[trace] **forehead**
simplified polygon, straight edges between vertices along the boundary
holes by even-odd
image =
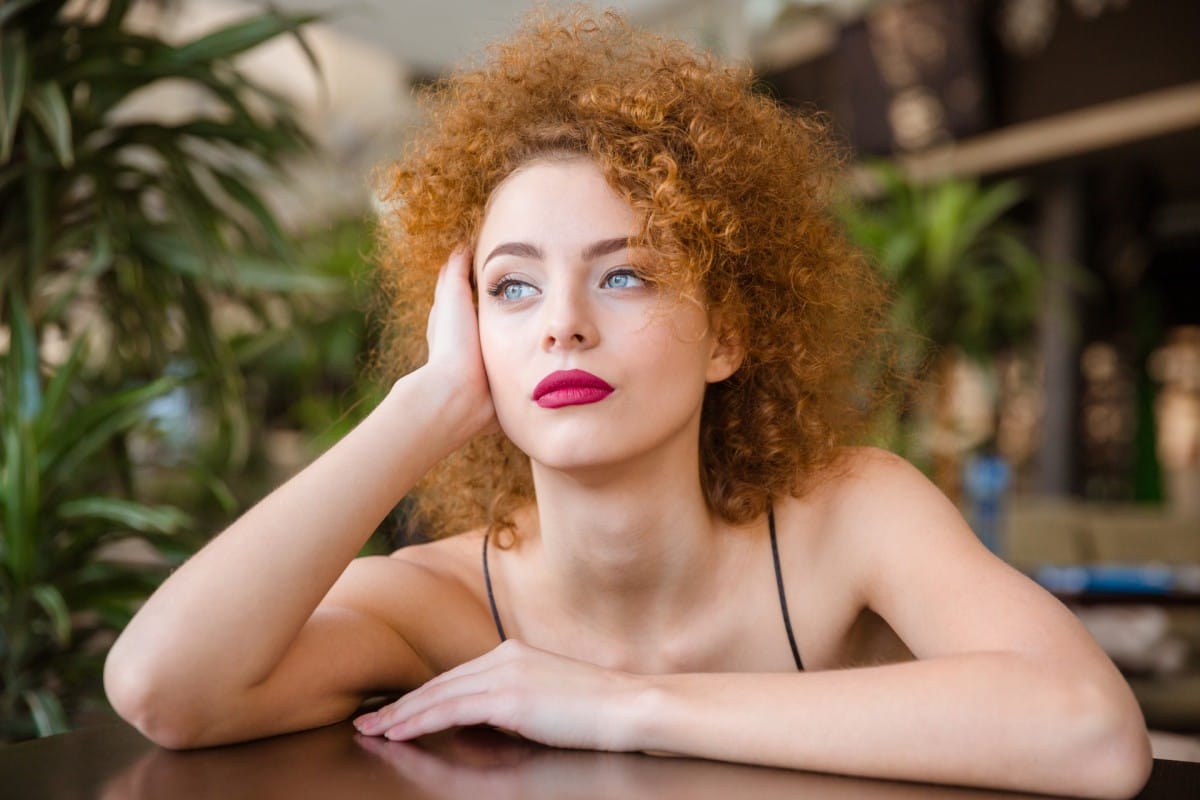
[[[498,185],[489,198],[479,236],[480,244],[493,243],[512,237],[541,240],[565,237],[603,238],[609,236],[634,234],[638,225],[631,206],[610,187],[596,163],[584,156],[533,161],[515,170]]]

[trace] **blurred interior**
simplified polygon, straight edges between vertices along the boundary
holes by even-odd
[[[972,179],[985,186],[1018,178],[1024,194],[1008,215],[1044,268],[1035,322],[1027,336],[977,357],[952,350],[940,383],[942,401],[923,397],[903,423],[913,430],[906,453],[923,465],[949,462],[949,490],[996,551],[1071,604],[1129,678],[1154,730],[1158,755],[1200,759],[1200,571],[1200,73],[1200,3],[1182,0],[629,0],[616,4],[640,23],[691,39],[723,56],[751,62],[767,90],[787,104],[827,112],[852,154],[853,190],[868,204],[879,196],[866,165],[878,157],[896,164],[916,187]],[[438,3],[277,0],[279,8],[328,12],[305,36],[322,70],[318,77],[294,40],[272,41],[240,59],[248,75],[294,102],[318,146],[311,157],[289,163],[286,182],[268,187],[272,207],[290,231],[357,264],[348,270],[361,285],[372,202],[371,171],[399,150],[416,112],[412,92],[513,26],[529,4],[515,0],[442,0]],[[369,343],[353,340],[340,349],[315,348],[339,362],[293,361],[319,377],[281,390],[249,375],[250,395],[263,403],[258,477],[241,485],[265,487],[289,473],[346,421]],[[130,24],[183,40],[246,14],[247,4],[189,0],[142,10]],[[156,406],[160,424],[176,434],[147,439],[137,452],[146,485],[155,485],[196,433],[181,421],[195,409],[183,401]],[[118,111],[126,120],[193,112],[206,98],[185,88],[166,86],[141,93]],[[340,295],[341,307],[276,308],[288,325],[321,324],[361,312],[363,292]],[[329,407],[301,406],[295,396],[317,386],[331,399]],[[233,332],[254,327],[232,309],[218,324]]]

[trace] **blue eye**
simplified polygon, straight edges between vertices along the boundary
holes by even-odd
[[[506,301],[517,301],[532,295],[537,291],[532,285],[512,278],[504,278],[488,288],[488,294],[494,297],[500,297]]]
[[[620,270],[611,273],[606,276],[603,283],[603,287],[618,289],[639,287],[644,285],[645,281],[630,270]]]
[[[533,293],[533,287],[526,284],[513,281],[506,284],[503,288],[503,296],[508,300],[516,300],[528,296]]]

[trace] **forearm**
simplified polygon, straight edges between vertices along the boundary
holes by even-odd
[[[1093,684],[1055,672],[1050,666],[1014,654],[980,653],[878,667],[799,674],[700,674],[651,677],[635,726],[636,749],[767,765],[877,777],[1069,794],[1119,797],[1132,795],[1149,755],[1140,716],[1126,691],[1105,679]]]
[[[172,686],[186,687],[190,696],[204,698],[204,689],[226,698],[266,678],[315,608],[385,515],[434,462],[455,446],[440,407],[423,392],[423,384],[411,375],[398,383],[371,416],[312,464],[256,505],[178,570],[152,596],[115,643],[106,668],[110,694],[124,682],[169,681]]]

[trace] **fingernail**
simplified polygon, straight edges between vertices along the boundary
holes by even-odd
[[[368,713],[356,718],[352,723],[359,732],[363,732],[367,728],[375,721],[375,715],[372,713]]]

